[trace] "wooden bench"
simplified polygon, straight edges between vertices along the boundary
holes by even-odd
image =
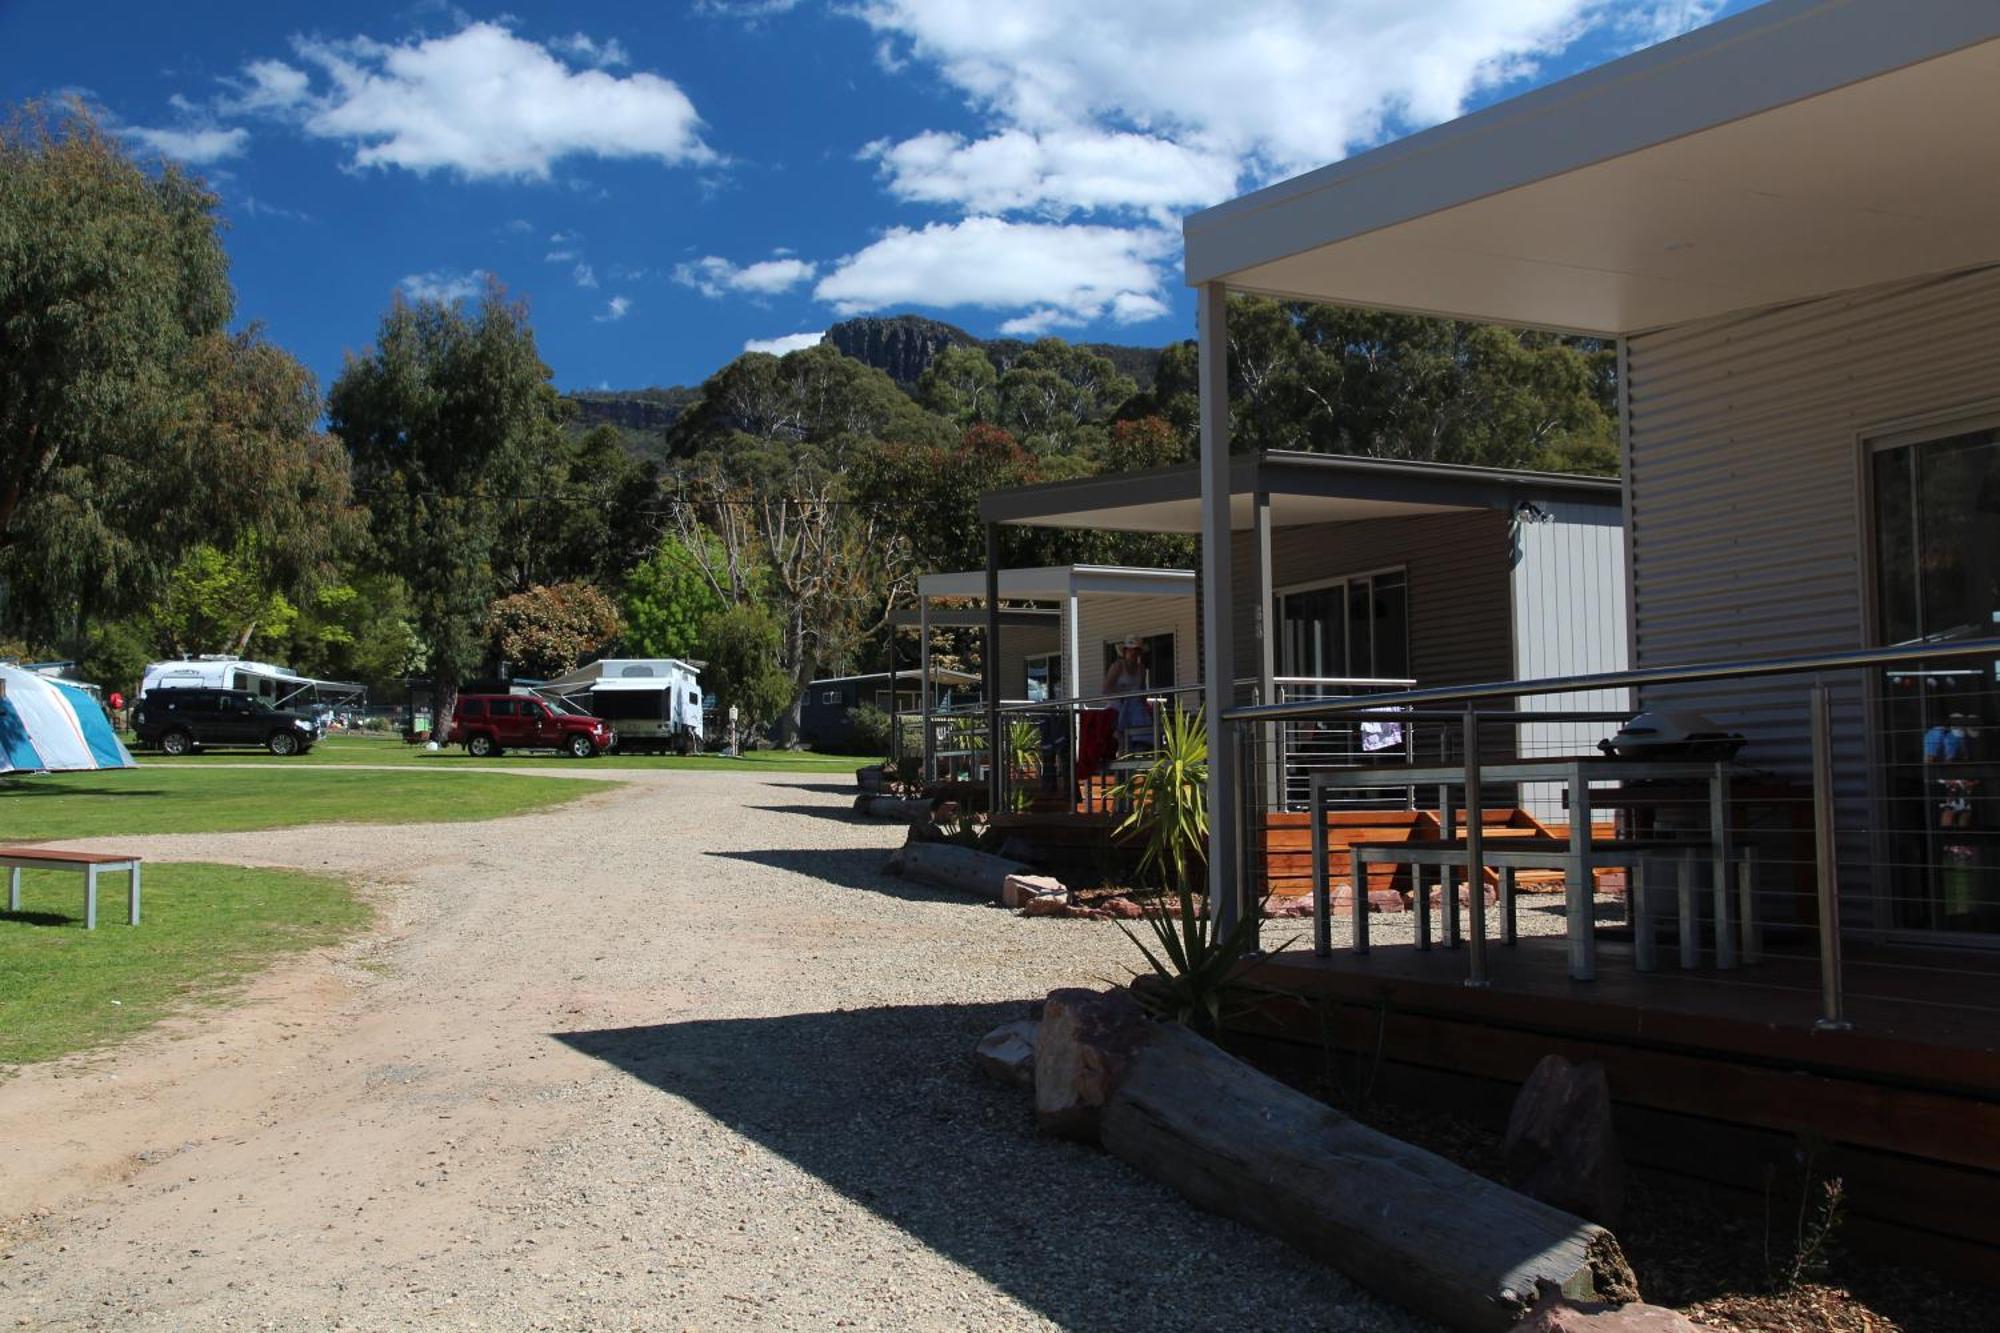
[[[141,912],[141,858],[133,855],[69,851],[31,846],[0,846],[0,866],[9,870],[8,911],[21,911],[21,870],[26,869],[72,870],[83,874],[86,882],[86,929],[94,929],[96,924],[98,877],[103,872],[126,872],[128,879],[128,918],[131,925],[139,925]]]

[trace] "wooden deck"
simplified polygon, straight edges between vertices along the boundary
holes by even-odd
[[[1251,1053],[1279,1064],[1326,1059],[1325,1046],[1374,1063],[1391,1096],[1446,1100],[1477,1118],[1502,1123],[1513,1093],[1538,1060],[1550,1053],[1604,1062],[1616,1104],[1622,1146],[1630,1162],[1711,1181],[1758,1207],[1772,1167],[1794,1168],[1802,1145],[1825,1143],[1818,1171],[1843,1178],[1857,1241],[2000,1283],[2000,963],[2000,958],[1962,951],[1850,949],[1847,967],[1849,1032],[1815,1031],[1819,1003],[1817,958],[1782,953],[1734,971],[1636,973],[1629,941],[1607,931],[1600,939],[1599,980],[1581,984],[1568,979],[1562,939],[1543,937],[1489,950],[1492,986],[1467,988],[1465,952],[1388,944],[1362,957],[1340,950],[1327,960],[1290,952],[1255,967],[1250,978],[1282,994],[1239,1025]]]

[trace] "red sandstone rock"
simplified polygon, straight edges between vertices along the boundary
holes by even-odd
[[[1102,992],[1067,987],[1049,994],[1036,1040],[1034,1079],[1037,1122],[1043,1133],[1096,1143],[1101,1110],[1128,1072],[1132,1055],[1151,1027],[1151,1021],[1136,999],[1120,988]]]

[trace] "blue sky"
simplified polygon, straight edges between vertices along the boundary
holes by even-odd
[[[84,3],[0,0],[0,100],[80,94],[144,156],[177,158],[210,180],[222,198],[240,310],[329,381],[346,351],[365,348],[393,294],[470,292],[490,273],[529,303],[543,354],[564,389],[695,383],[751,344],[781,350],[852,314],[921,311],[977,332],[1157,344],[1190,335],[1193,299],[1180,282],[1179,216],[1747,7],[1746,0],[1250,0],[751,0],[460,7],[452,4]]]

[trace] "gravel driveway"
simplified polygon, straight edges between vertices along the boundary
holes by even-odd
[[[1098,1152],[1036,1138],[1025,1099],[979,1080],[968,1057],[978,1036],[1054,986],[1124,978],[1132,948],[1109,922],[1031,921],[877,873],[901,831],[849,818],[850,794],[822,778],[605,770],[621,786],[560,811],[468,826],[313,829],[121,840],[149,856],[338,870],[369,884],[383,906],[381,929],[342,950],[280,965],[230,1007],[206,1010],[106,1054],[33,1069],[0,1086],[0,1310],[0,1323],[49,1328],[1033,1329],[1400,1328],[1421,1326],[1272,1240],[1202,1213]]]

